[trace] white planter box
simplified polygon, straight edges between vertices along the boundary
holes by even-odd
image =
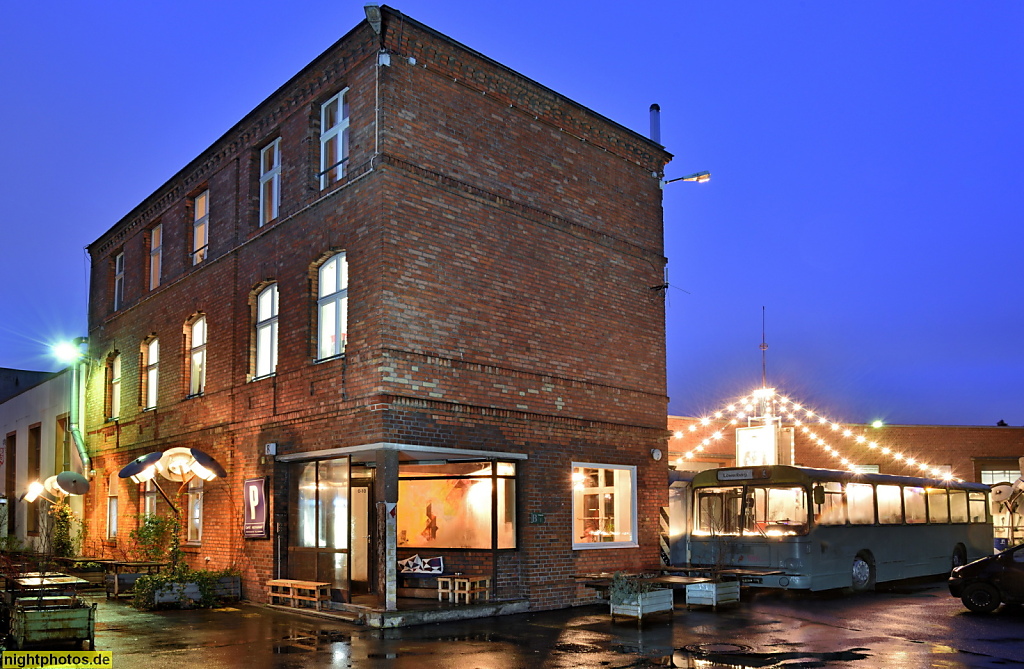
[[[738,603],[740,599],[740,581],[717,582],[695,583],[686,586],[686,602],[688,607],[692,605],[703,605],[716,607],[721,604]]]
[[[640,619],[647,614],[666,611],[672,611],[674,607],[673,598],[673,591],[668,589],[658,589],[643,593],[620,604],[611,603],[611,611],[612,617],[619,615]]]

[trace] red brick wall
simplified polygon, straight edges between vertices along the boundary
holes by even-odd
[[[402,32],[388,31],[393,63],[377,72],[373,36],[362,24],[287,84],[89,247],[94,269],[90,305],[90,352],[100,359],[116,349],[124,354],[121,419],[103,422],[103,374],[89,377],[86,427],[98,480],[141,454],[174,446],[198,447],[219,459],[229,475],[205,488],[203,543],[185,548],[192,566],[241,568],[248,597],[262,599],[262,583],[288,566],[275,560],[276,541],[241,539],[242,480],[265,475],[273,482],[273,528],[287,537],[286,466],[262,455],[263,444],[276,441],[282,454],[386,442],[525,453],[517,481],[519,549],[498,553],[498,596],[527,597],[536,608],[564,606],[594,595],[575,586],[575,573],[640,567],[657,561],[658,512],[667,502],[667,466],[650,458],[650,449],[665,446],[664,313],[660,285],[663,266],[659,174],[669,156],[653,143],[408,20]],[[575,461],[638,467],[639,548],[572,551],[571,464]],[[344,249],[350,264],[349,339],[345,357],[315,363],[315,262]],[[319,103],[348,86],[352,134],[348,180],[323,193],[317,180]],[[253,290],[276,280],[280,298],[278,366],[276,376],[251,382]],[[257,225],[258,149],[279,136],[282,143],[281,216],[263,229]],[[184,327],[198,313],[206,314],[209,330],[204,396],[189,399]],[[188,197],[208,186],[211,194],[209,260],[192,267]],[[141,412],[139,345],[153,334],[161,340],[160,391],[156,410]],[[164,227],[163,283],[153,292],[146,283],[149,228],[159,221]],[[125,309],[111,312],[111,258],[123,250],[126,257]],[[136,486],[123,485],[121,546],[105,546],[111,555],[122,549],[139,499]],[[86,505],[91,536],[104,532],[103,493]],[[491,566],[491,552],[448,554],[451,565]],[[381,103],[379,134],[374,127],[378,83]],[[544,514],[544,524],[530,525],[530,512]]]

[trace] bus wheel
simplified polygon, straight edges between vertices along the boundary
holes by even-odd
[[[874,566],[870,556],[865,554],[858,554],[853,560],[851,572],[851,589],[855,592],[862,592],[870,590],[874,588],[875,581]]]
[[[987,583],[978,582],[970,584],[964,588],[961,598],[964,605],[972,611],[982,613],[989,613],[995,610],[1000,604],[1000,596],[998,590],[993,586]]]
[[[951,570],[964,565],[966,562],[966,552],[963,545],[958,544],[952,553],[951,562]]]

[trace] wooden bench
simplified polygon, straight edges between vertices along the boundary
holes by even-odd
[[[321,610],[322,602],[330,600],[330,583],[324,582],[316,582],[288,579],[274,579],[267,582],[271,604],[278,604],[277,600],[281,600],[282,604],[294,608],[308,607],[310,603],[317,611]]]

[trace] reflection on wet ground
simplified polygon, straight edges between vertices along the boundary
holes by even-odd
[[[343,622],[246,605],[209,611],[136,612],[122,603],[101,601],[96,648],[113,651],[117,665],[143,669],[170,667],[288,669],[311,666],[404,669],[610,669],[665,667],[799,668],[948,667],[1024,667],[1024,643],[1019,634],[1024,616],[1020,609],[1004,608],[989,616],[971,614],[946,592],[943,582],[906,585],[876,593],[848,597],[838,593],[746,592],[738,607],[687,610],[681,601],[673,613],[651,616],[640,623],[619,618],[613,623],[605,605],[396,629],[375,630]]]

